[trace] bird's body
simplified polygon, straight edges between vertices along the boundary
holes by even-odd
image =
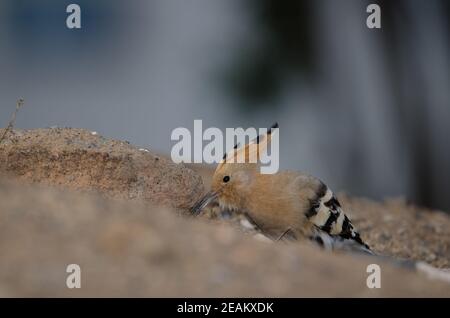
[[[235,157],[240,153],[247,158],[254,152],[259,156],[263,143],[266,147],[272,131],[270,131],[265,135],[258,138],[256,142],[252,142],[239,149],[237,147],[230,153],[224,156],[224,160],[219,165],[214,173],[211,192],[193,208],[193,212],[198,212],[212,200],[216,198],[222,208],[244,214],[253,225],[266,236],[274,240],[289,239],[311,239],[327,247],[332,247],[336,244],[355,246],[359,249],[370,253],[370,248],[361,239],[359,234],[355,230],[350,220],[344,213],[339,202],[329,188],[317,178],[296,171],[285,171],[272,174],[261,174],[256,163],[228,163],[226,158]]]
[[[231,196],[218,197],[218,202],[222,208],[244,214],[251,223],[265,235],[272,239],[277,240],[285,238],[290,239],[312,239],[317,241],[321,244],[325,244],[324,234],[330,236],[329,243],[333,244],[333,237],[342,243],[342,239],[351,240],[367,248],[366,244],[362,242],[359,235],[355,230],[349,219],[342,210],[339,202],[329,188],[317,178],[296,171],[285,171],[274,174],[259,174],[255,171],[256,175],[249,178],[249,183],[238,192],[236,199]]]
[[[310,235],[313,230],[308,219],[302,211],[306,211],[309,207],[309,200],[314,198],[316,192],[319,188],[319,184],[312,179],[299,174],[286,171],[270,175],[260,174],[256,171],[253,172],[256,173],[248,178],[248,184],[246,184],[236,193],[237,199],[232,196],[218,197],[219,204],[224,208],[245,214],[249,221],[253,224],[266,235],[272,238],[278,238],[289,229],[294,234],[300,230],[301,236]],[[304,182],[309,179],[312,182]],[[241,201],[240,197],[246,198]]]

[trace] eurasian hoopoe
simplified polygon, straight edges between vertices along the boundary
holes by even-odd
[[[252,156],[258,158],[265,149],[273,134],[277,132],[278,125],[274,124],[268,132],[240,148],[236,145],[233,150],[226,154],[214,172],[211,191],[195,204],[191,211],[196,215],[211,202],[217,198],[220,208],[241,213],[263,234],[273,240],[290,239],[312,239],[327,248],[347,248],[356,249],[371,253],[369,246],[365,244],[347,216],[343,212],[339,202],[331,190],[317,178],[297,172],[289,171],[280,172],[273,174],[260,174],[259,165],[248,159]],[[237,163],[238,157],[245,158],[244,163]]]

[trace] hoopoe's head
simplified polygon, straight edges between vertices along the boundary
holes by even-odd
[[[242,206],[243,202],[252,190],[252,185],[260,173],[259,166],[259,160],[262,153],[267,147],[272,135],[273,129],[278,128],[278,124],[276,122],[264,135],[260,135],[254,140],[240,147],[237,144],[232,150],[225,154],[222,160],[218,165],[213,176],[211,190],[200,200],[192,207],[191,212],[196,215],[200,213],[210,202],[217,199],[222,208],[226,208],[230,210],[238,210]]]

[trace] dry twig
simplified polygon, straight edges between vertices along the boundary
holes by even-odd
[[[13,129],[14,124],[16,119],[16,116],[19,110],[23,105],[24,103],[24,99],[21,98],[17,101],[15,110],[9,122],[7,127],[4,129],[3,133],[0,138],[0,143],[4,140],[8,132]]]

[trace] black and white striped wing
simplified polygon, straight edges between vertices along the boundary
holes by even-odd
[[[370,251],[369,246],[364,242],[362,240],[359,234],[355,229],[349,218],[344,213],[339,202],[330,189],[326,185],[322,184],[315,198],[311,202],[311,208],[306,214],[307,218],[315,225],[317,231],[313,239],[325,246],[331,244],[336,247],[343,247],[343,245],[348,244],[352,245],[356,243],[364,250]]]

